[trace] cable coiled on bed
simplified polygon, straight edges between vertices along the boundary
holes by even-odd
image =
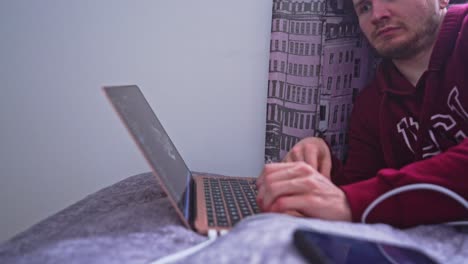
[[[462,205],[468,210],[468,202],[462,197],[456,193],[451,190],[441,186],[433,184],[422,183],[418,184],[413,184],[400,187],[387,192],[380,196],[371,203],[365,210],[361,218],[361,223],[366,223],[367,218],[371,211],[379,204],[385,200],[393,196],[404,192],[416,190],[429,190],[438,192],[446,195],[450,197],[458,202]],[[445,224],[447,225],[468,225],[468,221],[459,221],[455,222],[451,222]]]

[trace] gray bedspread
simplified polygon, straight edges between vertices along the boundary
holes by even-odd
[[[93,194],[37,224],[0,245],[0,263],[147,263],[206,240],[207,239],[182,226],[168,200],[153,176],[149,172],[129,178]],[[423,226],[402,231],[385,225],[366,225],[305,219],[273,214],[262,214],[243,220],[228,234],[219,238],[205,249],[179,262],[188,263],[303,263],[303,260],[295,250],[291,242],[291,234],[296,227],[306,227],[318,230],[369,238],[374,240],[416,247],[422,250],[442,263],[468,263],[468,235],[449,227],[437,226]]]

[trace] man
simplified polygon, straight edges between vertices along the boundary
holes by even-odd
[[[267,164],[258,180],[259,193],[256,201],[265,212],[277,212],[331,220],[350,221],[360,221],[364,211],[379,196],[395,188],[417,183],[428,183],[446,187],[468,200],[468,96],[468,5],[448,6],[448,0],[352,0],[363,33],[375,49],[384,59],[378,69],[375,80],[362,91],[355,104],[350,122],[348,159],[344,168],[337,159],[332,156],[326,143],[321,138],[306,138],[296,144],[286,156],[283,163]],[[447,222],[467,218],[468,211],[449,196],[430,190],[417,190],[396,195],[379,204],[368,216],[367,222],[381,222],[400,227]]]

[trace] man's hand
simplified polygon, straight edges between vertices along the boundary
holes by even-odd
[[[295,215],[300,214],[307,217],[311,217],[332,220],[351,221],[351,213],[349,205],[344,192],[310,165],[303,162],[293,162],[289,163],[281,163],[267,164],[257,181],[257,186],[259,190],[257,198],[257,203],[264,212],[272,212],[285,213]]]
[[[282,162],[295,162],[302,161],[308,164],[320,172],[324,176],[330,179],[331,169],[332,165],[331,154],[329,149],[327,145],[323,139],[316,137],[310,137],[302,140],[297,143],[287,154],[284,158]]]

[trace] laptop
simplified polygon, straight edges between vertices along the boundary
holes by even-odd
[[[154,175],[167,195],[172,205],[185,226],[205,235],[210,231],[220,233],[228,230],[243,218],[259,212],[259,208],[255,201],[257,192],[255,184],[255,178],[200,175],[192,174],[139,88],[135,85],[115,86],[103,87],[103,91],[107,97],[150,166]]]

